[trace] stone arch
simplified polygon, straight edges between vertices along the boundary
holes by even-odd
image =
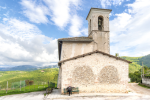
[[[94,74],[91,68],[87,66],[84,66],[80,67],[75,68],[75,71],[74,69],[72,76],[73,74],[72,81],[73,86],[85,85],[84,86],[90,85],[94,83]]]
[[[104,20],[103,16],[99,16],[98,19],[98,30],[103,31]]]
[[[103,68],[102,69],[99,74],[99,78],[98,79],[100,83],[109,84],[119,83],[119,79],[118,72],[117,68],[113,66],[106,66]]]

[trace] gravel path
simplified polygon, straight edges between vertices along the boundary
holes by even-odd
[[[133,91],[139,94],[148,95],[150,95],[150,89],[145,88],[138,85],[138,83],[129,83],[129,88],[133,90],[130,91],[134,90]]]

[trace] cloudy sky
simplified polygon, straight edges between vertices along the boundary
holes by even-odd
[[[112,9],[110,16],[110,50],[112,55],[118,52],[120,56],[131,56],[136,57],[145,55],[150,54],[150,0],[0,0],[0,67],[16,66],[21,65],[32,65],[41,66],[53,64],[58,62],[58,58],[57,41],[58,38],[70,37],[81,36],[87,36],[88,32],[88,23],[86,20],[87,15],[91,7],[98,8]]]

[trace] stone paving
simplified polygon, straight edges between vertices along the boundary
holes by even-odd
[[[12,95],[4,96],[0,97],[0,100],[150,100],[150,96],[148,95],[139,94],[130,92],[125,94],[126,93],[106,93],[108,94],[102,93],[88,93],[72,94],[71,96],[65,95],[61,95],[58,89],[54,89],[52,93],[44,97],[44,95],[45,91],[35,92],[27,93]]]
[[[33,92],[20,94],[9,95],[5,96],[1,96],[0,99],[1,100],[43,100],[45,91],[41,91],[37,92]]]
[[[76,97],[65,99],[48,99],[51,100],[150,100],[150,97],[146,97],[142,96],[144,97],[135,96],[131,96],[129,97]]]
[[[99,98],[103,98],[101,99],[106,98],[116,98],[120,97],[118,98],[124,97],[129,98],[127,97],[140,96],[139,94],[133,93],[129,92],[131,93],[106,93],[108,94],[104,93],[87,93],[73,94],[71,96],[67,95],[61,95],[59,91],[60,90],[53,90],[53,92],[47,96],[46,95],[45,100],[56,100],[54,99],[60,100],[58,99],[62,100],[61,99],[71,100],[75,98],[78,99],[76,98],[81,98],[79,99],[83,98],[82,99],[87,97],[90,98],[96,98],[94,99]]]

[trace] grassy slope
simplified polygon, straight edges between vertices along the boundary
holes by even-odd
[[[47,82],[48,80],[56,83],[57,81],[58,68],[49,68],[45,69],[41,69],[45,71],[46,72],[41,72],[41,70],[27,71],[0,71],[0,84],[2,88],[6,87],[7,80],[10,88],[12,82],[17,82],[21,80],[28,80],[26,79],[31,80],[35,81],[34,82],[34,84],[38,84],[38,82]]]
[[[139,70],[141,67],[141,65],[138,65],[141,63],[139,62],[142,57],[132,57],[122,56],[121,58],[125,59],[132,62],[133,63],[129,64],[129,73],[134,73],[134,72]]]

